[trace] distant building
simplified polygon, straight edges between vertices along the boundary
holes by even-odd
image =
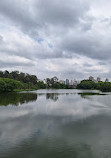
[[[74,86],[77,86],[78,83],[75,79],[74,82]]]
[[[74,81],[72,79],[70,82],[71,87],[73,84],[74,86]]]
[[[81,82],[82,81],[77,81],[77,84],[80,84]]]
[[[99,77],[97,77],[97,82],[101,81],[101,78]]]
[[[69,85],[69,79],[66,79],[66,85]]]
[[[107,78],[106,77],[105,82],[109,82],[109,79]]]
[[[90,75],[89,80],[94,81],[96,81],[93,79],[95,78],[91,76]]]
[[[65,81],[61,80],[60,79],[59,83],[64,84],[65,84]]]
[[[65,81],[62,82],[65,84]]]

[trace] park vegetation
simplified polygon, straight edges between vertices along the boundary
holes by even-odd
[[[55,76],[52,78],[47,78],[46,81],[46,88],[60,89],[67,89],[71,88],[69,85],[62,83],[59,82],[57,77]]]
[[[111,92],[111,82],[101,82],[103,81],[96,82],[89,80],[82,80],[80,84],[77,85],[77,89],[86,89],[95,90],[99,90],[103,92]]]
[[[17,89],[23,85],[18,81],[12,79],[4,78],[0,78],[0,92],[9,92],[15,90],[13,89]]]
[[[30,75],[30,74],[17,71],[14,71],[10,72],[6,70],[7,71],[0,71],[0,92],[6,92],[19,91],[28,90],[26,91],[41,89],[66,89],[75,88],[63,83],[60,83],[57,77],[55,76],[52,78],[48,78],[44,81],[47,83],[45,83],[42,81],[38,80],[37,76],[35,75]],[[95,82],[91,80],[82,80],[77,86],[76,88],[79,89],[85,89],[96,90],[100,90],[104,92],[111,92],[111,82],[106,82],[98,81],[100,82]]]
[[[37,81],[37,77],[34,75],[32,75],[25,73],[17,71],[14,71],[10,72],[6,70],[7,71],[0,71],[0,91],[3,92],[19,91],[26,90],[34,90],[38,89]]]
[[[46,83],[45,83],[42,81],[38,80],[37,76],[35,75],[30,75],[30,74],[17,71],[14,71],[10,72],[6,70],[7,71],[0,71],[0,92],[6,92],[19,91],[23,91],[23,90],[27,91],[41,89],[51,88],[58,89],[62,89],[69,88],[69,86],[62,83],[60,83],[59,84],[58,79],[57,77],[49,78],[46,79]]]

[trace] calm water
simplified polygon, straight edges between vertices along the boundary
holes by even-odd
[[[98,91],[67,90],[66,90],[40,90],[35,92],[25,93],[16,93],[0,94],[0,154],[0,158],[111,158],[111,93],[104,94],[99,95]]]

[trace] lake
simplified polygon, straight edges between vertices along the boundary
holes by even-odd
[[[111,93],[103,93],[99,91],[81,90],[40,90],[32,92],[10,93],[1,93],[0,96],[0,158],[111,158]]]

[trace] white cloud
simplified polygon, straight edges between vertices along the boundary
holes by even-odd
[[[62,78],[80,78],[87,77],[90,75],[99,75],[103,77],[108,76],[110,77],[110,73],[111,47],[110,43],[111,39],[111,26],[110,28],[111,21],[110,14],[111,16],[110,6],[110,2],[105,3],[105,0],[102,0],[90,2],[87,0],[84,1],[80,0],[69,0],[71,1],[64,0],[60,1],[58,0],[54,1],[50,0],[42,1],[44,0],[28,0],[27,2],[24,0],[16,1],[18,0],[1,0],[0,3],[0,61],[1,61],[0,65],[1,69],[18,69],[30,73],[35,73],[40,78],[48,77],[55,75]]]

